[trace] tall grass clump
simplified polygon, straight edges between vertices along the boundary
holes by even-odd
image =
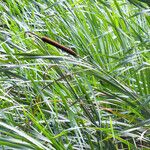
[[[143,150],[150,149],[150,15],[149,2],[142,0],[110,0],[106,1],[88,0],[49,0],[4,0],[0,2],[0,104],[0,148],[5,150],[10,149],[27,149],[48,150],[52,149],[61,150],[123,150],[127,149],[132,150],[136,149]],[[27,30],[40,36],[46,36],[74,50],[78,56],[75,57],[44,42],[36,36],[29,34],[25,34]]]

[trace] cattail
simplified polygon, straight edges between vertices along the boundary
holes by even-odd
[[[64,46],[60,44],[55,41],[54,41],[47,37],[41,37],[41,39],[42,41],[50,44],[62,50],[62,51],[66,51],[65,52],[74,56],[77,56],[77,54],[71,49]]]
[[[44,36],[45,37],[40,37],[37,35],[29,31],[28,31],[24,33],[28,33],[34,35],[40,39],[44,42],[54,46],[57,48],[58,48],[67,53],[76,57],[77,55],[72,49],[68,48],[63,45],[62,45],[55,41],[49,38]]]

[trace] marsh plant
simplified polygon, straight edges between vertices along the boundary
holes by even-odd
[[[107,0],[109,1],[97,0],[1,0],[0,3],[0,103],[0,149],[6,150],[15,149],[58,150],[148,150],[150,147],[150,13],[149,2],[142,0]],[[54,44],[45,42],[40,37],[49,38],[57,43]],[[57,45],[60,44],[72,51],[73,56]],[[25,34],[29,32],[34,34]]]

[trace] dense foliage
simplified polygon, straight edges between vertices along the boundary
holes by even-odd
[[[100,0],[2,0],[0,3],[0,101],[0,149],[26,149],[47,150],[51,149],[64,150],[86,150],[90,149],[95,150],[132,149],[146,150],[150,148],[150,15],[149,2],[142,0],[110,0],[106,1]],[[79,55],[77,57],[72,56],[42,41],[34,35],[25,34],[26,31],[30,31],[40,36],[46,36],[64,45],[73,49]]]

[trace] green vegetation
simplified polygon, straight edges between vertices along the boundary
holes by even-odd
[[[146,150],[150,149],[150,15],[149,2],[142,0],[110,0],[106,1],[100,0],[18,0],[2,0],[0,3],[0,100],[0,149],[8,150],[25,149],[48,150],[52,149],[61,150]],[[62,44],[75,50],[79,57],[72,56],[42,41],[33,35],[25,34],[26,31],[30,31],[40,36],[46,36]]]

